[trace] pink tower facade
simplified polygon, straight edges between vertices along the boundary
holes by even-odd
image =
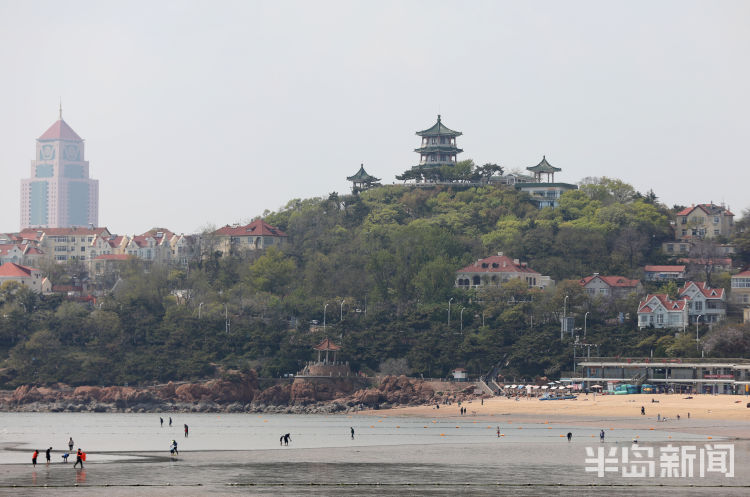
[[[98,180],[89,178],[89,162],[84,160],[84,142],[62,118],[62,113],[60,109],[60,118],[42,135],[37,139],[35,160],[31,161],[30,178],[21,180],[21,214],[20,225],[21,229],[33,227],[58,228],[77,226],[98,225]]]

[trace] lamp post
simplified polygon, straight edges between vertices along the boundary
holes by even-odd
[[[703,315],[704,314],[699,314],[696,318],[696,351],[699,351],[699,325],[700,319]]]
[[[569,297],[568,295],[565,295],[564,300],[563,315],[563,319],[561,323],[561,342],[563,339],[563,335],[565,323],[566,313],[566,309],[567,301]]]
[[[326,309],[329,304],[327,303],[325,303],[324,306],[324,317],[323,324],[324,332],[325,334],[326,326]]]
[[[342,299],[340,306],[340,321],[343,321],[343,306],[345,302],[345,299]]]
[[[463,313],[465,309],[464,307],[461,308],[460,317],[460,328],[461,334],[463,331],[463,318],[462,320]]]
[[[588,310],[585,314],[584,319],[584,341],[586,337],[587,323],[587,317],[590,313]]]
[[[199,304],[199,316],[198,314],[199,321],[201,318],[201,311],[202,305],[205,303],[201,302]]]
[[[454,299],[455,298],[451,297],[448,302],[448,325],[450,325],[451,307],[451,303]]]
[[[226,303],[225,304],[225,330],[226,334],[228,334],[230,329],[230,322],[228,316],[228,307]]]

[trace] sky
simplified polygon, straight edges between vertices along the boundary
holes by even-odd
[[[29,177],[36,140],[57,118],[60,99],[65,120],[84,140],[92,178],[99,179],[99,224],[118,234],[139,234],[157,226],[182,234],[244,221],[281,208],[290,200],[350,192],[346,179],[362,165],[385,184],[418,162],[416,131],[431,127],[440,113],[446,126],[461,131],[459,159],[498,163],[510,171],[536,165],[545,154],[551,164],[562,169],[555,180],[573,184],[590,175],[620,178],[644,193],[651,188],[666,205],[723,202],[738,216],[750,206],[748,191],[750,119],[750,2],[742,1],[486,1],[94,1],[0,1],[0,232],[19,230],[20,180]]]

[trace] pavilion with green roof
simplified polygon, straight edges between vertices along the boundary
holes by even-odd
[[[443,124],[440,115],[438,115],[436,124],[425,130],[416,132],[416,134],[422,138],[421,146],[414,151],[420,154],[419,167],[437,167],[447,165],[452,166],[456,165],[456,156],[464,150],[456,147],[456,137],[461,136],[461,132],[452,130]]]
[[[554,173],[561,171],[561,168],[554,167],[546,160],[546,156],[544,156],[541,162],[535,166],[525,168],[534,174],[535,181],[540,184],[542,181],[541,175],[546,173],[546,183],[554,183]]]
[[[380,179],[370,175],[365,171],[363,164],[361,164],[360,168],[357,173],[352,176],[347,177],[347,180],[353,182],[352,191],[355,193],[365,190],[377,185]]]

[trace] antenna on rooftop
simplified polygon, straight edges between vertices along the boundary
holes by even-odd
[[[62,120],[62,109],[61,96],[59,99],[59,119]]]

